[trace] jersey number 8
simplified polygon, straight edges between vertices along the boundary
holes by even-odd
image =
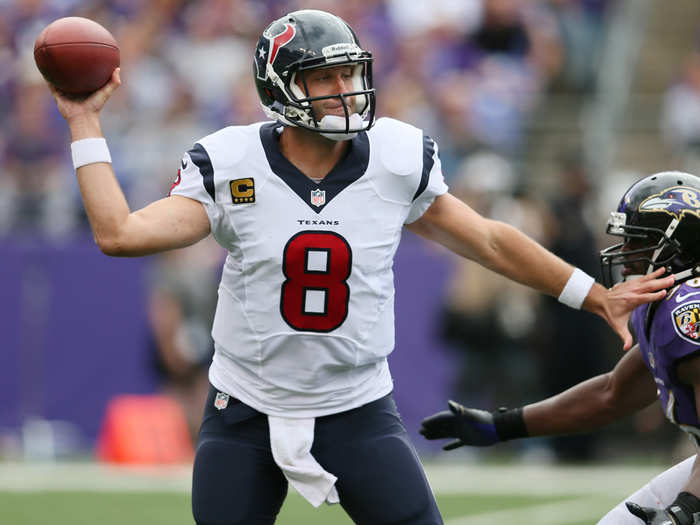
[[[282,285],[280,303],[281,315],[288,325],[297,331],[329,332],[338,328],[347,317],[350,291],[347,281],[351,273],[352,253],[349,245],[345,239],[337,233],[325,231],[302,231],[291,238],[284,248],[282,268],[286,279]]]

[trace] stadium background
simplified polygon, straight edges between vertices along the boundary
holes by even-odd
[[[91,458],[109,400],[118,395],[165,392],[177,396],[189,414],[198,389],[187,386],[202,379],[203,367],[189,366],[206,358],[208,325],[223,253],[210,241],[166,256],[121,261],[103,256],[92,242],[70,163],[68,131],[32,61],[33,41],[47,23],[62,16],[77,15],[95,19],[110,29],[121,46],[122,85],[103,112],[103,127],[112,151],[116,172],[133,210],[167,193],[182,154],[197,138],[226,125],[262,120],[249,64],[255,43],[267,21],[293,9],[311,7],[333,11],[353,25],[364,47],[372,51],[380,116],[392,116],[420,126],[438,142],[446,179],[453,192],[484,214],[513,223],[566,259],[599,276],[596,252],[611,241],[602,234],[607,215],[630,182],[648,173],[671,168],[697,172],[700,137],[700,5],[694,0],[445,0],[439,3],[404,0],[287,1],[217,0],[204,2],[125,0],[108,2],[0,0],[0,400],[0,466]],[[684,439],[664,421],[657,407],[593,436],[510,444],[484,451],[457,451],[448,458],[416,434],[420,418],[442,407],[447,396],[488,409],[536,400],[610,368],[620,355],[620,343],[592,315],[572,312],[406,234],[397,258],[397,348],[390,359],[400,411],[426,461],[454,461],[465,467],[503,461],[519,464],[584,464],[627,461],[668,464],[689,452]],[[172,365],[163,352],[164,319],[172,321],[170,341],[181,350],[179,365]]]

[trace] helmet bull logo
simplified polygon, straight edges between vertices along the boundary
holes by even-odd
[[[294,38],[296,31],[294,25],[285,22],[283,31],[276,35],[263,35],[268,41],[268,48],[267,50],[262,46],[258,48],[255,61],[257,73],[257,77],[262,80],[267,79],[267,65],[274,63],[280,48],[287,44]]]

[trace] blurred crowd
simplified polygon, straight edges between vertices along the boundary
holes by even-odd
[[[513,161],[523,144],[523,124],[548,87],[562,79],[572,87],[583,88],[590,84],[596,43],[603,26],[607,0],[548,0],[525,2],[514,0],[452,0],[440,2],[417,2],[409,0],[320,0],[315,2],[291,0],[214,0],[203,2],[176,0],[124,0],[102,1],[52,0],[0,1],[0,130],[0,235],[29,231],[58,236],[85,227],[71,174],[67,131],[33,62],[33,42],[43,27],[56,18],[75,15],[89,17],[105,25],[119,41],[123,84],[104,112],[104,130],[110,141],[116,172],[134,208],[164,195],[181,156],[197,138],[228,124],[245,124],[263,119],[251,76],[251,53],[266,23],[286,12],[308,6],[331,11],[346,19],[355,29],[363,46],[374,53],[379,113],[412,122],[437,139],[448,178],[455,174],[465,154],[486,147]]]
[[[396,117],[422,128],[438,142],[446,178],[454,193],[486,215],[510,222],[595,276],[598,245],[584,213],[593,188],[578,152],[562,152],[559,169],[567,190],[545,204],[527,192],[528,183],[518,161],[525,146],[525,130],[537,107],[554,91],[588,94],[594,89],[597,59],[613,0],[443,0],[435,3],[410,0],[208,0],[204,2],[181,0],[0,0],[0,239],[28,235],[58,238],[88,230],[70,160],[68,132],[33,61],[33,41],[46,24],[63,16],[86,16],[108,27],[120,45],[122,85],[103,111],[103,130],[108,139],[116,173],[133,210],[167,194],[182,155],[196,139],[227,125],[252,123],[264,119],[253,84],[252,52],[267,22],[299,8],[321,8],[345,18],[356,31],[363,47],[373,52],[379,116]],[[443,313],[442,336],[453,344],[465,366],[454,393],[467,403],[522,402],[523,390],[535,397],[550,394],[608,367],[609,361],[589,349],[599,347],[606,329],[516,285],[506,285],[467,261],[458,262]],[[162,256],[154,261],[151,302],[154,353],[164,384],[188,402],[201,396],[203,372],[211,351],[209,330],[220,263],[224,254],[212,243]],[[678,153],[700,164],[700,54],[689,59],[682,77],[669,89],[663,108],[663,136]],[[495,387],[473,380],[486,374],[507,379]]]

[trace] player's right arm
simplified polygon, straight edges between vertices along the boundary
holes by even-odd
[[[493,413],[466,407],[450,401],[450,410],[441,412],[424,419],[420,431],[427,439],[453,438],[457,440],[445,446],[448,450],[462,445],[485,446],[516,438],[569,434],[589,431],[603,426],[642,409],[655,401],[657,397],[655,381],[644,363],[638,345],[621,358],[613,370],[585,381],[555,396],[521,408]]]
[[[188,246],[207,236],[210,231],[210,224],[204,206],[195,200],[180,196],[173,196],[159,200],[138,211],[131,212],[109,162],[99,162],[79,167],[76,173],[83,201],[96,243],[105,254],[115,256],[140,256]],[[120,84],[119,69],[116,69],[107,85],[85,99],[77,100],[66,97],[50,86],[59,110],[68,124],[73,141],[103,136],[99,119],[99,113],[107,100]]]

